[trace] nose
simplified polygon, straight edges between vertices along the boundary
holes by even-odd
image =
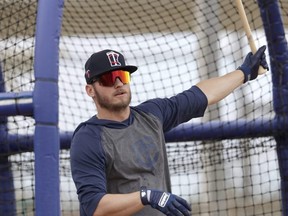
[[[120,87],[124,85],[119,77],[118,76],[115,80],[114,87],[116,88]]]

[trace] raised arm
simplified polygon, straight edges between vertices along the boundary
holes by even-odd
[[[254,55],[250,52],[246,57],[242,65],[234,71],[227,74],[223,76],[201,81],[196,85],[201,89],[206,96],[208,100],[208,105],[213,104],[218,102],[224,98],[231,93],[231,92],[244,83],[250,80],[256,79],[258,75],[258,71],[260,64],[268,71],[268,65],[265,58],[265,52],[266,46],[261,46]]]
[[[214,104],[218,102],[224,98],[228,95],[235,89],[243,84],[244,79],[244,75],[242,71],[241,70],[237,70],[220,77],[217,77],[205,80],[202,81],[195,85],[197,86],[201,89],[206,96],[208,101],[208,105]]]

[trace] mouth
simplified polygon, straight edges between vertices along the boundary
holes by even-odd
[[[122,90],[117,91],[114,95],[115,96],[121,96],[126,94],[126,92]]]

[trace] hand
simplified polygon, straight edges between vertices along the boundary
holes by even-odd
[[[182,198],[170,193],[156,190],[150,190],[145,187],[141,187],[140,196],[141,196],[141,200],[143,205],[149,205],[154,208],[160,211],[166,215],[173,216],[190,216],[190,213],[191,209],[186,200],[182,199]]]
[[[260,64],[264,69],[269,70],[268,63],[267,65],[265,51],[266,50],[266,46],[265,45],[261,47],[260,47],[254,55],[253,56],[252,52],[248,53],[242,65],[240,67],[236,68],[240,70],[244,73],[244,83],[250,80],[253,80],[257,78],[258,74],[258,71]]]

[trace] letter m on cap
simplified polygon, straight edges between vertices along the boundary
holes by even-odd
[[[121,66],[121,63],[119,61],[119,54],[115,52],[111,51],[109,52],[106,53],[106,54],[110,63],[111,67],[117,66]]]

